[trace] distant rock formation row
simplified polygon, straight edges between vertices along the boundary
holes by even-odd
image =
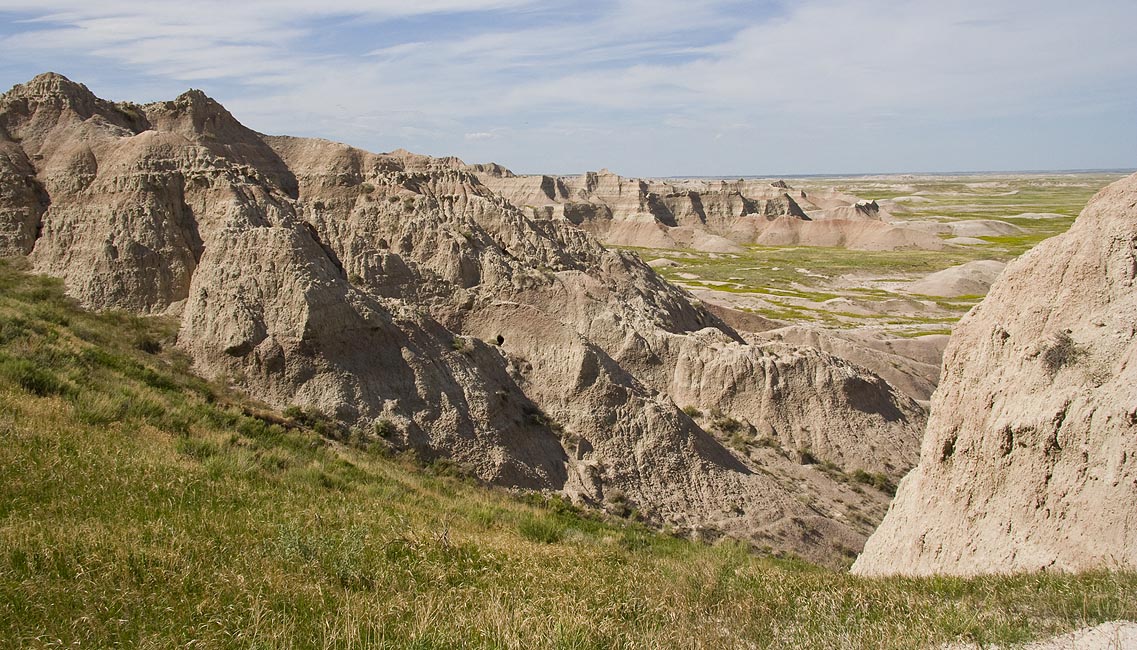
[[[945,242],[932,232],[889,223],[891,217],[874,202],[833,191],[809,192],[795,190],[783,181],[666,181],[623,178],[605,169],[575,177],[519,176],[498,165],[472,165],[467,167],[477,175],[481,182],[517,205],[545,218],[564,217],[611,245],[669,249],[686,248],[718,253],[740,252],[744,243],[777,246],[824,246],[866,250],[889,250],[911,248],[938,250],[944,248]]]

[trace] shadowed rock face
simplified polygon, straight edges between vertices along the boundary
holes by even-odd
[[[1008,265],[984,301],[956,327],[945,353],[942,382],[933,400],[919,466],[904,479],[892,508],[853,569],[860,574],[966,574],[1047,569],[1074,571],[1098,567],[1137,567],[1137,304],[1137,175],[1105,188],[1090,202],[1068,232],[1047,241]]]
[[[861,493],[772,451],[765,459],[732,452],[676,405],[721,408],[747,430],[845,467],[900,474],[914,463],[923,411],[873,374],[825,354],[776,344],[754,347],[631,254],[610,251],[563,217],[537,219],[487,187],[458,159],[419,156],[402,151],[379,155],[320,140],[262,136],[242,126],[224,108],[198,91],[142,107],[97,100],[85,87],[49,73],[0,96],[0,242],[6,254],[28,254],[36,271],[62,277],[70,293],[89,306],[179,316],[179,343],[204,375],[223,376],[273,405],[312,405],[366,430],[382,419],[394,425],[393,443],[425,455],[452,457],[488,482],[561,491],[588,504],[627,500],[653,520],[712,534],[731,534],[828,562],[859,548],[869,529],[863,518],[883,511],[885,497]],[[848,503],[868,514],[854,519],[841,514]],[[480,172],[509,179],[507,170],[480,168]],[[553,182],[542,192],[572,191]]]

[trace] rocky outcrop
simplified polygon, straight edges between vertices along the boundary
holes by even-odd
[[[878,204],[835,192],[810,193],[795,190],[783,181],[667,181],[624,178],[605,169],[577,177],[519,176],[493,165],[472,165],[464,167],[478,176],[482,183],[531,213],[549,218],[562,216],[610,245],[656,248],[686,248],[709,252],[741,252],[740,244],[832,246],[869,250],[889,250],[902,248],[941,249],[945,244],[932,234],[889,225]]]
[[[832,218],[816,221],[809,221],[781,217],[772,222],[760,231],[754,239],[754,243],[770,246],[812,246],[837,247],[861,250],[889,250],[906,249],[939,250],[945,248],[945,242],[933,234],[895,226],[867,218],[848,219],[844,218]]]
[[[903,393],[922,403],[930,399],[938,383],[943,352],[948,335],[929,335],[911,338],[890,337],[879,332],[850,330],[844,331],[797,325],[769,329],[751,337],[759,341],[770,340],[798,346],[815,348],[851,362],[876,374]]]
[[[985,295],[1005,267],[1005,263],[994,260],[976,260],[933,273],[918,281],[909,284],[906,289],[909,293],[941,297],[952,297]]]
[[[1007,266],[987,296],[955,329],[945,354],[942,382],[934,397],[919,464],[901,483],[895,503],[853,568],[859,574],[951,574],[1137,567],[1137,321],[1137,174],[1105,188],[1087,206],[1068,232],[1046,241]]]
[[[8,254],[28,254],[36,270],[63,278],[70,293],[89,306],[180,316],[179,342],[201,373],[229,381],[272,404],[317,407],[363,433],[381,428],[394,446],[453,459],[483,479],[503,485],[558,490],[590,505],[637,509],[650,520],[705,534],[729,534],[830,563],[858,548],[888,499],[803,468],[788,450],[808,446],[813,456],[845,468],[900,474],[914,462],[924,411],[873,374],[821,352],[752,345],[631,254],[608,250],[572,220],[575,213],[551,214],[516,207],[523,191],[573,198],[585,190],[646,207],[653,192],[609,174],[586,176],[573,183],[515,177],[503,169],[399,151],[378,155],[327,141],[257,135],[198,90],[146,106],[111,104],[58,75],[44,75],[0,97],[0,145],[7,154],[0,176],[0,233]],[[682,405],[723,411],[738,448],[710,424],[679,409]],[[750,445],[761,435],[788,451],[757,453]],[[490,190],[480,177],[516,183],[515,194]],[[736,193],[727,188],[722,205],[729,206]]]

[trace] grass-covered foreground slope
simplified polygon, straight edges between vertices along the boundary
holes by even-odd
[[[115,314],[93,315],[74,309],[54,282],[27,275],[7,264],[0,266],[0,647],[518,648],[693,647],[914,647],[948,640],[1017,641],[1108,620],[1137,617],[1137,577],[1131,574],[1045,575],[977,579],[867,580],[790,561],[757,557],[735,544],[704,545],[653,533],[633,523],[578,512],[556,499],[518,498],[385,453],[380,431],[343,432],[310,413],[287,417],[264,410],[184,371],[185,361],[170,351],[170,324]]]

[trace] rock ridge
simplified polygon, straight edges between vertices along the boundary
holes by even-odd
[[[181,320],[177,341],[203,375],[225,379],[275,406],[301,405],[326,411],[364,435],[383,430],[391,446],[456,461],[481,479],[502,485],[559,491],[582,503],[617,510],[634,507],[650,521],[709,537],[726,534],[835,565],[859,548],[888,499],[800,463],[798,451],[851,472],[858,469],[900,477],[915,461],[924,410],[874,374],[824,353],[775,343],[753,345],[631,253],[609,250],[566,215],[526,210],[482,180],[512,178],[508,170],[397,151],[379,155],[328,141],[257,134],[199,90],[143,106],[99,100],[79,85],[48,75],[0,96],[0,246],[4,255],[27,255],[36,271],[62,278],[69,293],[90,307],[174,315]],[[640,202],[644,187],[602,172],[575,183],[539,180],[555,196],[570,196],[591,184]],[[701,218],[714,223],[718,209],[703,202]],[[723,201],[741,202],[741,194],[727,189]]]

